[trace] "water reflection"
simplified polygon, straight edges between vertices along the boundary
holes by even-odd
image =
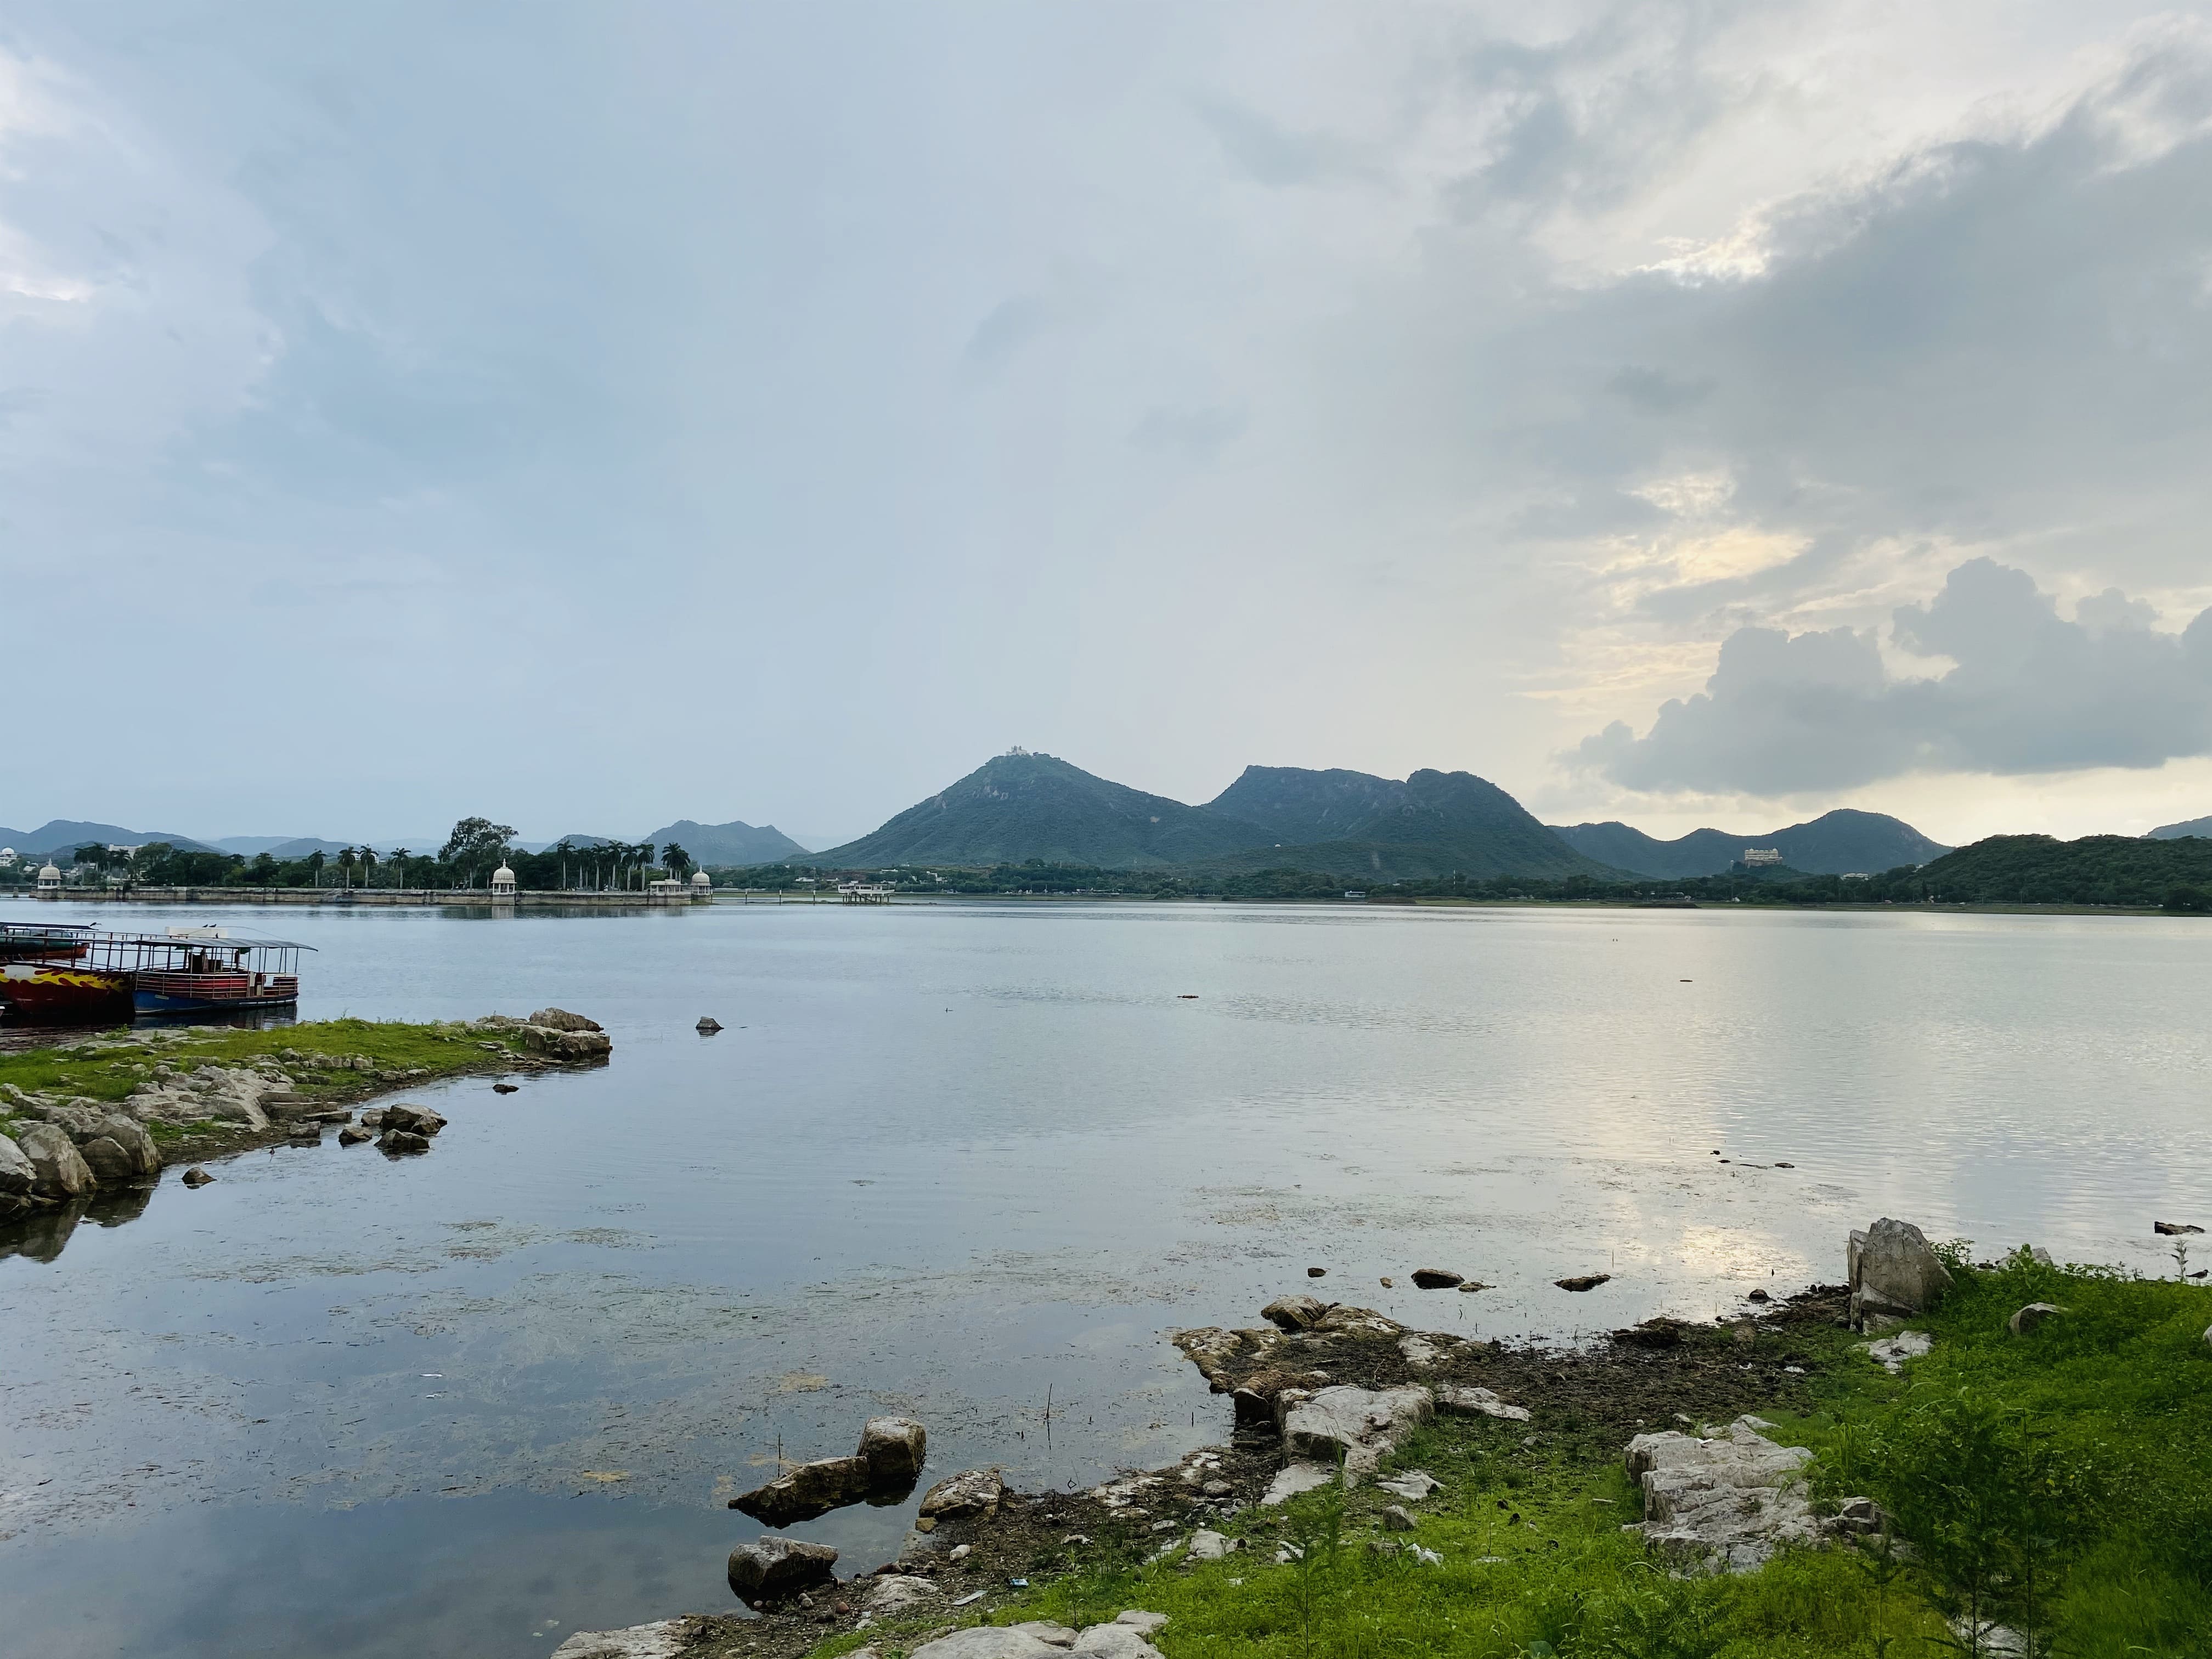
[[[154,1196],[155,1185],[149,1182],[127,1188],[102,1189],[95,1194],[39,1208],[11,1224],[0,1225],[0,1261],[19,1255],[37,1262],[52,1263],[59,1258],[79,1224],[86,1221],[104,1228],[117,1228],[143,1215]]]

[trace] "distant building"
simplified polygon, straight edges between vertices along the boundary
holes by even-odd
[[[41,892],[58,892],[62,888],[63,873],[56,865],[50,861],[39,870],[36,879],[36,889]]]
[[[503,862],[494,872],[491,878],[490,889],[493,897],[514,897],[517,890],[515,872]]]
[[[0,848],[0,869],[12,869],[17,861],[17,854],[13,848]]]
[[[1364,900],[1366,894],[1363,890],[1346,890],[1342,896],[1346,900],[1354,901]]]
[[[1746,848],[1741,861],[1747,868],[1765,866],[1780,866],[1784,861],[1783,853],[1778,848]]]

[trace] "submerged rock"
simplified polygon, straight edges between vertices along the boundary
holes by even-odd
[[[731,1499],[728,1505],[769,1526],[783,1528],[861,1500],[869,1490],[868,1465],[860,1456],[816,1460],[794,1468],[770,1483]]]
[[[192,1166],[185,1170],[181,1178],[183,1184],[189,1188],[198,1188],[212,1182],[216,1179],[201,1166]]]
[[[337,1139],[341,1146],[349,1146],[368,1141],[374,1138],[372,1130],[358,1125],[348,1124],[341,1128]]]
[[[1607,1273],[1563,1278],[1553,1281],[1558,1288],[1574,1292],[1586,1292],[1608,1282],[1611,1277]]]
[[[1446,1269],[1425,1267],[1414,1270],[1411,1276],[1414,1286],[1425,1289],[1454,1289],[1464,1282],[1464,1276]]]
[[[428,1137],[409,1131],[398,1129],[386,1129],[379,1138],[376,1143],[380,1150],[392,1155],[417,1155],[426,1153],[432,1148]]]
[[[2204,1231],[2203,1227],[2193,1224],[2178,1223],[2160,1220],[2154,1223],[2154,1232],[2161,1236],[2178,1236],[2200,1234]]]
[[[914,1481],[921,1471],[927,1458],[927,1430],[920,1421],[902,1416],[886,1416],[869,1419],[863,1427],[856,1455],[866,1463],[871,1484],[878,1488]]]
[[[727,1576],[732,1591],[750,1606],[781,1599],[831,1580],[838,1552],[827,1546],[786,1538],[764,1536],[734,1548],[728,1558]]]
[[[1626,1470],[1644,1491],[1646,1520],[1638,1526],[1650,1550],[1683,1563],[1723,1571],[1753,1571],[1784,1545],[1815,1542],[1821,1531],[1810,1507],[1802,1473],[1812,1455],[1807,1449],[1782,1447],[1757,1432],[1771,1425],[1753,1416],[1738,1418],[1720,1437],[1701,1438],[1671,1431],[1635,1437],[1626,1450]]]
[[[428,1108],[409,1103],[397,1103],[383,1108],[380,1121],[380,1127],[387,1132],[399,1131],[425,1137],[434,1137],[447,1125],[448,1120],[442,1115]]]
[[[711,1035],[718,1032],[723,1029],[721,1024],[711,1017],[702,1016],[697,1022],[695,1029],[702,1035]]]

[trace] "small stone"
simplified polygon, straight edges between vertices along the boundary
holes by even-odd
[[[1234,1488],[1229,1481],[1218,1480],[1212,1480],[1205,1482],[1202,1488],[1204,1494],[1210,1498],[1225,1498],[1233,1494]]]
[[[2161,1221],[2154,1222],[2154,1228],[2155,1233],[2161,1236],[2180,1236],[2203,1233],[2203,1230],[2201,1226],[2191,1224]]]
[[[718,1032],[723,1029],[720,1022],[711,1017],[702,1016],[696,1023],[695,1029],[701,1033],[709,1035]]]
[[[1445,1414],[1462,1416],[1484,1415],[1507,1420],[1527,1421],[1532,1417],[1528,1408],[1506,1403],[1489,1389],[1466,1385],[1444,1384],[1434,1389],[1436,1410]]]
[[[1242,1540],[1231,1538],[1210,1529],[1200,1529],[1194,1533],[1189,1546],[1190,1558],[1194,1560],[1216,1560],[1224,1559],[1242,1547]]]
[[[1325,1276],[1327,1272],[1326,1268],[1316,1267],[1310,1267],[1306,1271],[1309,1278],[1318,1279]]]
[[[1382,1288],[1395,1288],[1395,1283],[1393,1279],[1389,1277],[1382,1277],[1378,1280]]]
[[[2014,1313],[2008,1322],[2008,1328],[2013,1335],[2018,1336],[2032,1332],[2048,1321],[2066,1312],[2062,1307],[2045,1302],[2037,1302],[2025,1305]]]
[[[519,1086],[507,1083],[495,1083],[492,1085],[495,1094],[507,1095],[518,1091]]]
[[[184,1179],[185,1187],[204,1187],[216,1178],[195,1163],[191,1168],[185,1171]]]
[[[426,1136],[404,1130],[388,1129],[377,1140],[379,1149],[392,1156],[423,1154],[429,1151],[431,1143]]]
[[[965,1560],[972,1553],[972,1545],[963,1543],[954,1547],[949,1553],[949,1559],[956,1563]]]
[[[341,1128],[337,1137],[338,1143],[343,1146],[349,1146],[372,1140],[374,1137],[370,1129],[357,1125],[349,1124]]]
[[[1748,1320],[1737,1322],[1734,1328],[1734,1340],[1740,1346],[1747,1346],[1755,1343],[1758,1333],[1755,1323]]]
[[[1476,1280],[1469,1279],[1460,1283],[1456,1288],[1461,1293],[1474,1293],[1492,1287],[1488,1285]]]
[[[934,1516],[919,1516],[913,1523],[914,1530],[925,1534],[933,1532],[938,1523]]]
[[[1386,1507],[1382,1513],[1382,1524],[1389,1530],[1400,1532],[1410,1532],[1418,1527],[1418,1521],[1401,1505],[1392,1504]]]
[[[1564,1278],[1554,1281],[1557,1287],[1573,1292],[1586,1292],[1610,1281],[1611,1274],[1599,1273]]]
[[[1765,1304],[1771,1300],[1770,1293],[1763,1288],[1754,1288],[1747,1293],[1747,1299],[1755,1303]]]
[[[1419,1289],[1449,1289],[1456,1287],[1464,1282],[1464,1276],[1445,1269],[1432,1267],[1425,1267],[1414,1270],[1411,1276],[1413,1284]]]

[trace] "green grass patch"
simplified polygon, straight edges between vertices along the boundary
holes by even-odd
[[[454,1024],[415,1024],[342,1018],[254,1030],[206,1026],[161,1031],[150,1042],[137,1042],[127,1030],[106,1033],[58,1045],[0,1054],[0,1081],[27,1091],[118,1102],[152,1078],[161,1066],[185,1073],[207,1064],[228,1067],[275,1059],[303,1090],[356,1092],[374,1072],[422,1071],[434,1077],[479,1069],[523,1051],[511,1033]],[[368,1070],[325,1068],[293,1056],[365,1057]],[[497,1043],[499,1054],[486,1053],[484,1043]]]

